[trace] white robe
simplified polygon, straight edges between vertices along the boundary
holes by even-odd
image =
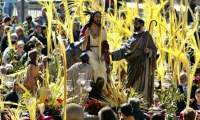
[[[101,53],[98,51],[102,49],[98,47],[100,46],[101,48],[101,43],[105,40],[107,40],[107,36],[106,31],[105,29],[102,29],[102,32],[101,39],[99,37],[95,38],[94,39],[92,35],[90,35],[90,48],[92,51],[87,50],[86,52],[89,56],[90,57],[89,62],[93,69],[94,73],[94,80],[96,83],[96,79],[99,77],[102,77],[105,81],[104,83],[108,82],[107,81],[106,65],[105,61],[101,61],[99,57],[102,56],[98,54]],[[84,51],[86,49],[87,43],[88,42],[84,42],[82,46],[82,50]],[[100,39],[101,41],[99,42]]]

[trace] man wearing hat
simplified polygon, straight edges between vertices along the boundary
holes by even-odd
[[[134,116],[134,119],[137,120],[150,120],[150,118],[147,114],[140,110],[140,100],[137,98],[133,98],[129,99],[128,103],[131,104],[133,110],[132,111],[132,116]]]
[[[67,72],[68,72],[68,79],[66,80],[72,80],[72,87],[75,88],[75,87],[78,88],[74,90],[74,95],[78,95],[80,90],[79,89],[78,85],[77,87],[77,82],[79,75],[79,73],[85,73],[84,76],[84,80],[93,80],[93,71],[92,67],[88,64],[89,58],[88,54],[84,52],[84,54],[83,52],[80,56],[80,58],[82,62],[75,63],[75,64],[70,67]]]
[[[135,18],[134,23],[134,31],[133,33],[128,40],[126,44],[124,44],[121,48],[110,53],[111,56],[113,61],[120,61],[118,60],[126,59],[128,63],[127,70],[127,81],[125,81],[125,84],[127,88],[134,87],[136,87],[136,92],[140,92],[139,93],[143,92],[144,94],[144,99],[148,101],[150,106],[151,105],[153,100],[154,80],[154,71],[156,67],[156,57],[157,49],[155,45],[152,37],[149,32],[144,30],[144,28],[145,22],[140,18]]]

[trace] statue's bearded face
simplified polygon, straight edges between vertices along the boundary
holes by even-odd
[[[97,25],[99,25],[97,26],[101,25],[101,15],[98,11],[94,16],[93,18],[93,22]]]
[[[134,23],[134,32],[137,32],[142,28],[140,23],[138,22],[140,21],[135,20]]]

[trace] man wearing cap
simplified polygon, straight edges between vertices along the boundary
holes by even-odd
[[[80,58],[82,62],[80,62],[76,63],[69,68],[67,72],[68,72],[68,79],[66,80],[72,80],[73,88],[77,87],[77,89],[74,90],[74,94],[76,95],[79,94],[79,90],[80,91],[78,86],[77,86],[77,82],[79,75],[78,73],[85,73],[84,76],[84,80],[93,80],[93,71],[92,67],[88,64],[89,58],[88,54],[84,52],[84,54],[83,52],[80,56]]]
[[[134,116],[134,119],[137,120],[150,120],[150,118],[147,114],[140,110],[140,100],[137,98],[133,98],[129,99],[128,103],[131,104],[133,110],[132,111],[132,116]]]
[[[140,93],[143,92],[144,94],[144,99],[148,101],[150,106],[151,105],[153,100],[154,80],[154,71],[156,67],[156,56],[157,50],[152,37],[148,31],[145,31],[143,27],[144,27],[145,23],[141,18],[135,18],[134,23],[134,31],[130,38],[128,39],[127,43],[122,46],[121,48],[110,53],[113,61],[118,61],[124,59],[126,59],[128,63],[127,77],[127,81],[125,81],[126,87],[128,88],[132,87],[136,87],[136,91]]]

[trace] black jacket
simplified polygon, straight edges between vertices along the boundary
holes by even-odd
[[[178,106],[177,113],[178,111],[177,115],[179,115],[181,111],[183,111],[186,106],[186,103],[187,99],[185,96],[184,100],[181,100],[181,101],[177,103],[177,108]],[[191,94],[190,99],[195,99],[195,91],[199,88],[195,85],[193,85],[191,90]],[[180,85],[178,85],[178,89],[181,94],[184,94],[183,87]]]
[[[11,102],[18,103],[18,99],[19,99],[17,94],[16,91],[12,91],[8,94],[7,95],[5,99],[5,101],[10,101]],[[9,107],[13,108],[17,108],[17,105],[12,105]]]
[[[39,36],[35,31],[28,36],[29,41],[34,35],[37,39],[38,38],[39,41],[43,43],[43,45],[47,45],[47,39],[45,39],[45,38],[42,34],[42,32]]]
[[[132,116],[134,116],[134,119],[137,120],[150,120],[150,117],[145,113],[138,108],[134,108],[132,112]]]

